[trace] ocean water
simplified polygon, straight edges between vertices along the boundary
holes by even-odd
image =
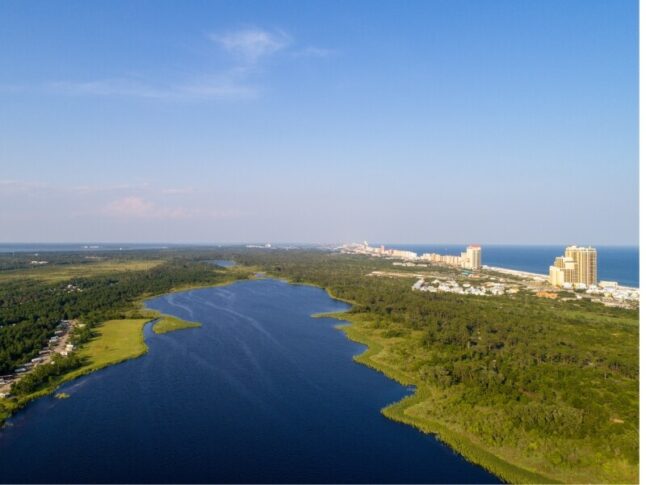
[[[311,313],[347,310],[347,304],[331,299],[323,289],[269,280],[243,281],[224,287],[208,288],[166,295],[147,302],[148,307],[204,324],[198,328],[156,335],[146,326],[145,335],[149,350],[146,356],[110,367],[65,385],[60,390],[70,394],[69,399],[41,398],[11,419],[8,427],[0,431],[0,482],[23,483],[436,483],[498,483],[497,478],[461,457],[433,437],[387,419],[379,411],[411,392],[378,372],[353,362],[352,357],[365,349],[334,328],[338,320],[311,317]]]
[[[565,246],[523,246],[501,245],[482,245],[482,264],[543,274],[547,274],[556,257],[564,254]],[[618,281],[622,286],[639,287],[639,246],[596,246],[598,259],[598,280]],[[419,254],[430,252],[458,255],[465,250],[466,245],[420,244],[416,245],[384,244],[386,248],[392,248],[413,251]]]

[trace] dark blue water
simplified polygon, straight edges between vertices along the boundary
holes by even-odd
[[[500,245],[482,245],[482,264],[548,275],[549,266],[553,264],[556,257],[564,254],[565,246],[522,246]],[[639,287],[639,246],[595,246],[597,250],[598,262],[598,280],[618,281],[623,286]],[[458,255],[465,250],[466,245],[443,245],[439,244],[425,245],[384,244],[388,248],[402,249],[413,251],[419,254],[430,252]]]
[[[406,389],[371,369],[352,362],[352,357],[364,348],[348,340],[334,326],[338,320],[310,318],[311,313],[344,310],[346,304],[330,299],[322,289],[268,280],[240,282],[227,287],[195,290],[156,298],[147,304],[152,308],[204,324],[201,328],[156,335],[146,328],[146,336],[150,351],[147,356],[108,368],[62,387],[72,397],[62,401],[49,396],[35,402],[11,421],[12,426],[0,432],[0,482],[365,482],[496,482],[496,478],[461,458],[432,437],[382,417],[379,409],[405,396]]]

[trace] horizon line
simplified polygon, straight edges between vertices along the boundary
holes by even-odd
[[[199,242],[195,241],[187,242],[153,241],[94,241],[85,240],[81,241],[0,241],[0,245],[91,245],[161,245],[184,246],[234,246],[252,244],[309,245],[335,245],[354,244],[357,242],[329,241],[310,242],[298,241],[284,241],[256,240],[225,242],[219,241]],[[596,244],[588,242],[584,243],[569,241],[570,242],[546,243],[512,242],[485,242],[476,243],[482,246],[552,246],[587,245],[602,247],[639,247],[640,243],[604,243]],[[459,246],[475,244],[466,242],[384,242],[378,241],[371,244],[389,245],[418,246]]]

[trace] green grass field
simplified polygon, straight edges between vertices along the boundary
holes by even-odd
[[[143,355],[147,350],[144,340],[143,327],[149,320],[144,319],[110,320],[97,327],[97,336],[89,342],[79,351],[79,355],[87,360],[87,364],[74,372],[84,374],[112,364]]]
[[[0,283],[22,279],[33,279],[50,283],[56,283],[80,277],[88,277],[105,275],[129,271],[141,271],[148,270],[164,262],[160,260],[148,260],[120,261],[112,261],[90,262],[82,264],[36,266],[32,268],[6,271],[0,271]]]

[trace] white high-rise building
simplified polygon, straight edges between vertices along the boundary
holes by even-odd
[[[482,264],[481,263],[481,245],[471,245],[467,247],[466,255],[468,262],[468,268],[473,270],[477,270],[481,269]]]

